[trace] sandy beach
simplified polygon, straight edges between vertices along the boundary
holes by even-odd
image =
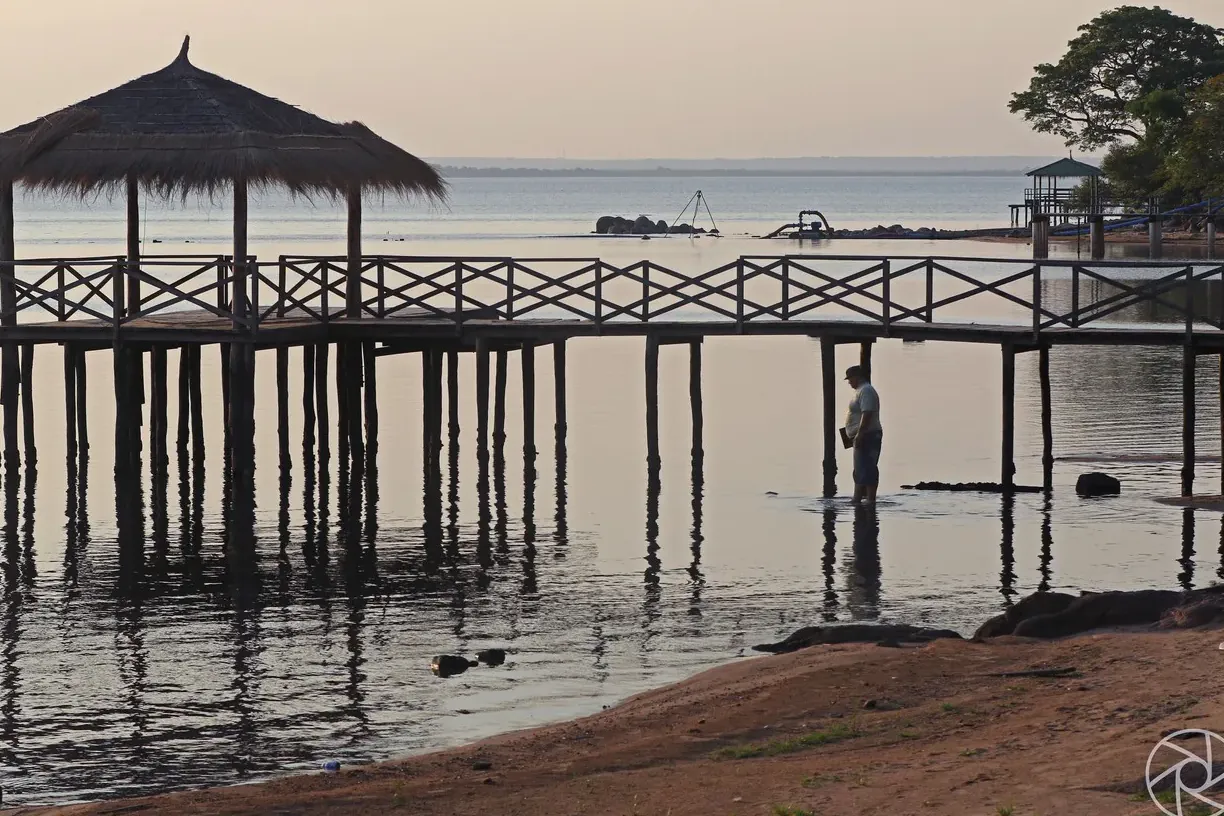
[[[789,655],[742,659],[666,688],[639,696],[595,716],[485,741],[465,748],[382,764],[253,785],[52,809],[19,809],[21,816],[40,814],[310,814],[422,813],[475,814],[673,814],[956,814],[1153,813],[1142,783],[1147,756],[1164,734],[1185,728],[1224,729],[1224,700],[1206,681],[1218,673],[1220,632],[1198,630],[1166,633],[1109,631],[1051,643],[1002,638],[986,643],[944,641],[903,649],[864,645],[813,648]],[[1011,672],[1073,668],[1075,672],[1054,678],[1003,676]]]

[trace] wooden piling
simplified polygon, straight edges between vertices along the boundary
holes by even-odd
[[[429,436],[431,444],[430,456],[435,478],[438,482],[439,496],[438,500],[440,513],[440,492],[443,414],[443,355],[439,349],[431,349],[427,353],[430,358],[429,375],[430,423]]]
[[[314,376],[316,391],[316,409],[315,413],[318,431],[318,445],[320,470],[325,470],[330,460],[330,434],[328,402],[327,376],[329,347],[327,343],[320,343],[316,345],[316,362]]]
[[[434,455],[435,448],[434,435],[435,421],[433,415],[435,408],[433,389],[434,376],[433,371],[436,361],[432,352],[428,349],[421,351],[421,377],[422,457],[423,471],[428,485],[435,468]]]
[[[78,457],[76,386],[77,382],[76,359],[76,350],[71,344],[63,344],[63,351],[65,406],[66,456],[72,462]],[[74,488],[70,480],[69,487],[71,492]]]
[[[33,385],[33,368],[34,348],[32,344],[23,344],[21,348],[21,385],[20,389],[22,405],[24,451],[27,466],[33,466],[37,460],[35,433],[35,415]]]
[[[824,498],[836,497],[837,454],[836,362],[836,341],[831,338],[821,338],[822,389],[823,399],[823,414],[822,431],[824,458],[823,464],[824,478]]]
[[[0,185],[0,325],[7,327],[16,326],[17,291],[15,282],[16,268],[12,263],[15,259],[13,196],[13,184],[9,181],[2,181]],[[3,405],[4,427],[5,463],[7,467],[16,468],[18,459],[17,436],[18,385],[20,376],[16,346],[11,343],[4,343],[0,348],[0,401]]]
[[[859,365],[863,369],[866,379],[870,382],[872,378],[872,353],[874,341],[868,340],[860,343],[860,361]]]
[[[645,367],[646,428],[647,438],[647,461],[652,468],[660,462],[659,435],[658,367],[659,357],[659,342],[656,336],[648,336],[646,340]]]
[[[362,414],[363,356],[361,344],[354,342],[344,343],[346,360],[346,385],[347,389],[349,445],[350,457],[354,463],[363,465],[365,459]],[[354,500],[360,500],[360,491],[354,491]]]
[[[190,419],[191,401],[190,378],[191,367],[189,346],[182,346],[179,350],[178,360],[177,417],[177,441],[176,448],[181,472],[183,466],[188,460],[190,445]]]
[[[489,351],[486,340],[478,340],[476,344],[476,380],[477,440],[478,458],[487,458],[488,452],[489,389],[490,362]]]
[[[74,355],[77,376],[76,387],[77,410],[76,414],[78,426],[77,433],[78,451],[83,457],[87,457],[90,445],[88,432],[87,405],[87,378],[86,355],[83,350],[77,349]]]
[[[1215,215],[1211,214],[1207,219],[1206,228],[1206,252],[1208,260],[1217,258],[1217,248],[1216,250],[1218,225]]]
[[[494,400],[493,419],[493,444],[495,450],[503,450],[506,438],[505,424],[508,353],[503,349],[498,349],[495,354]]]
[[[1099,260],[1104,259],[1106,245],[1105,241],[1104,220],[1104,215],[1094,215],[1090,217],[1090,258],[1093,260]]]
[[[278,430],[279,456],[281,466],[286,469],[292,467],[292,458],[290,450],[289,409],[289,349],[286,345],[276,348],[276,376],[277,398]]]
[[[367,456],[372,456],[377,452],[379,424],[377,392],[376,351],[376,345],[374,341],[367,341],[362,345],[363,363],[363,391],[365,418],[366,450]]]
[[[536,428],[535,405],[535,347],[532,343],[528,342],[523,344],[521,351],[521,364],[523,384],[523,420],[524,424],[523,441],[523,448],[525,456],[532,458],[536,455],[535,432]]]
[[[452,444],[457,442],[460,432],[459,399],[459,351],[451,349],[447,353],[447,384],[448,392],[447,397],[449,418],[448,425],[448,431]]]
[[[704,426],[702,388],[702,343],[699,339],[689,342],[690,360],[690,367],[689,390],[691,410],[692,440],[691,452],[695,462],[697,458],[703,456],[703,432]],[[694,464],[695,470],[700,465]]]
[[[223,425],[223,446],[227,452],[231,449],[232,441],[232,425],[233,417],[231,411],[231,344],[221,343],[219,347],[220,359],[219,374],[221,383],[222,395]]]
[[[150,374],[152,398],[150,408],[150,471],[157,476],[168,473],[168,368],[167,351],[165,347],[157,346],[150,351]]]
[[[202,351],[199,345],[189,346],[191,419],[192,461],[195,468],[203,468],[206,457],[206,449],[204,433],[201,362],[202,362]]]
[[[1002,442],[1001,483],[1005,489],[1010,490],[1014,485],[1014,479],[1016,470],[1014,462],[1015,410],[1015,347],[1010,344],[1002,344]]]
[[[1043,453],[1042,459],[1043,467],[1043,487],[1047,494],[1053,489],[1053,468],[1054,464],[1052,422],[1052,408],[1050,374],[1050,349],[1047,345],[1039,348],[1039,367]]]
[[[1149,221],[1149,252],[1151,260],[1160,260],[1163,256],[1163,218],[1158,215],[1153,215]]]
[[[1195,429],[1196,411],[1195,398],[1196,354],[1193,345],[1186,345],[1183,349],[1183,449],[1182,496],[1189,497],[1193,495],[1193,486],[1195,475]]]
[[[337,417],[337,432],[338,450],[341,467],[346,467],[350,457],[351,426],[350,393],[348,378],[348,366],[350,359],[348,353],[348,343],[337,343],[336,348],[335,371],[335,389],[337,397],[336,409]]]
[[[561,340],[553,343],[554,367],[554,399],[555,421],[555,433],[559,444],[564,442],[568,432],[567,422],[566,377],[567,379],[566,340]]]

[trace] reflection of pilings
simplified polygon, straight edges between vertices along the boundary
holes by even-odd
[[[1039,370],[1043,448],[1043,484],[1047,497],[1053,488],[1053,469],[1054,465],[1052,419],[1052,407],[1050,377],[1050,347],[1042,346],[1039,350]]]
[[[1001,482],[1005,489],[1013,488],[1016,469],[1014,461],[1015,395],[1015,346],[1005,343],[1002,347],[1002,429]]]
[[[836,533],[837,513],[836,507],[831,503],[824,506],[822,528],[824,540],[822,559],[822,568],[825,580],[822,610],[822,621],[827,622],[836,622],[839,603],[835,585],[835,577],[837,537]]]
[[[646,518],[646,556],[644,614],[648,625],[658,617],[661,597],[661,566],[659,538],[659,513],[661,494],[661,460],[656,456],[648,462],[647,475]]]
[[[1015,495],[1010,493],[1004,493],[1002,497],[1001,520],[1002,529],[1001,550],[1001,593],[1004,598],[1005,605],[1010,606],[1012,598],[1016,593],[1015,588],[1016,579],[1014,545],[1015,523],[1014,511]]]
[[[699,439],[694,439],[696,446],[692,452],[691,465],[691,485],[692,489],[691,504],[692,515],[691,536],[691,561],[688,570],[691,588],[689,614],[695,616],[701,616],[702,592],[705,586],[705,579],[701,569],[704,538],[703,526],[704,522],[703,504],[704,500],[704,458]]]
[[[1041,578],[1038,588],[1038,592],[1048,592],[1051,587],[1052,571],[1051,567],[1053,558],[1052,553],[1053,540],[1052,529],[1052,517],[1053,501],[1051,493],[1047,491],[1045,495],[1042,510],[1041,539],[1041,549],[1039,561],[1039,570]]]
[[[150,438],[149,448],[153,549],[158,572],[164,571],[168,561],[169,533],[168,498],[169,482],[168,430],[169,411],[168,406],[168,369],[167,350],[163,347],[154,347],[150,353],[150,371],[151,389],[149,434]]]
[[[524,607],[523,614],[534,614],[538,590],[538,579],[536,567],[536,546],[535,499],[536,475],[534,447],[524,453],[523,494],[523,575],[522,592],[524,599],[532,602],[530,607]]]
[[[38,470],[34,459],[28,459],[25,468],[25,486],[22,510],[22,584],[29,589],[34,589],[37,575],[34,546],[35,505]]]
[[[77,452],[70,447],[66,456],[66,471],[67,481],[65,515],[65,544],[63,582],[67,588],[75,589],[78,583],[80,552],[78,537],[79,530],[78,523],[78,489],[79,481]],[[73,429],[69,436],[75,436],[74,422],[69,421],[68,426]],[[75,370],[71,370],[71,382],[75,383]],[[71,357],[66,355],[65,359],[71,362]],[[67,396],[71,399],[72,393]]]
[[[1182,567],[1178,577],[1179,582],[1183,589],[1187,591],[1193,589],[1195,572],[1195,516],[1193,508],[1183,508],[1182,519],[1182,545],[1181,556],[1178,563]]]

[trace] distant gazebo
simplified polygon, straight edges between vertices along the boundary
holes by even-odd
[[[1025,193],[1026,227],[1031,223],[1033,216],[1040,215],[1049,216],[1054,223],[1065,223],[1075,216],[1088,216],[1101,214],[1101,201],[1099,181],[1103,174],[1099,168],[1069,157],[1029,172],[1025,175],[1032,179],[1032,185]],[[1088,182],[1088,199],[1085,206],[1077,206],[1072,200],[1073,192],[1086,178]],[[1061,180],[1074,180],[1073,184],[1058,185]]]

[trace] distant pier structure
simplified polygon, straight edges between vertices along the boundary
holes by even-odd
[[[1031,186],[1024,191],[1024,203],[1010,205],[1012,227],[1029,229],[1036,219],[1044,217],[1056,226],[1064,225],[1081,217],[1102,214],[1104,205],[1100,182],[1104,172],[1099,168],[1069,157],[1028,172],[1025,176],[1031,180]],[[1086,180],[1086,188],[1077,196],[1077,192]]]

